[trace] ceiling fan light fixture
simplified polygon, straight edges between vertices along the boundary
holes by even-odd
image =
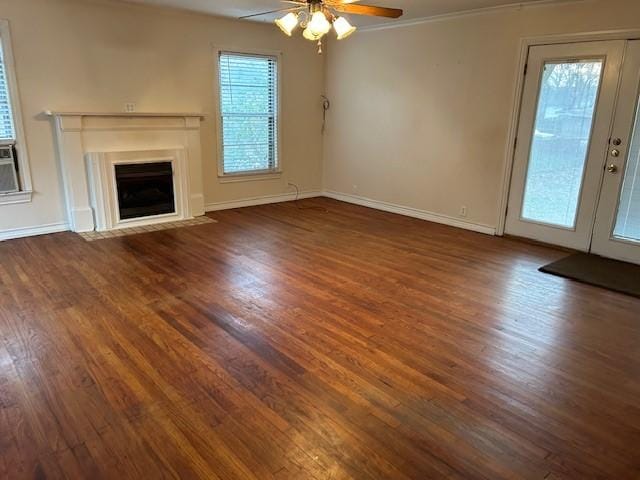
[[[357,30],[356,26],[351,25],[347,19],[343,17],[338,17],[333,24],[334,29],[337,35],[337,39],[340,40],[347,38]]]
[[[390,8],[359,4],[357,0],[281,0],[285,2],[296,6],[284,8],[238,17],[242,20],[282,12],[284,16],[275,20],[275,24],[281,29],[284,34],[290,37],[299,25],[303,32],[303,37],[308,40],[318,42],[319,53],[322,53],[322,38],[333,28],[339,41],[352,35],[357,29],[343,16],[339,16],[338,12],[345,14],[373,16],[388,18],[400,18],[403,14],[403,10],[396,8]]]
[[[292,36],[293,32],[298,25],[298,16],[292,12],[290,12],[283,17],[279,19],[275,20],[275,24],[288,36]]]
[[[305,32],[309,31],[309,35],[314,37],[315,41],[320,38],[329,32],[331,28],[331,24],[327,19],[325,13],[321,11],[315,11],[312,15]],[[306,39],[310,37],[305,36]]]

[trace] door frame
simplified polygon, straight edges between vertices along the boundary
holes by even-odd
[[[509,197],[516,150],[516,140],[520,122],[520,118],[526,75],[525,69],[528,61],[530,47],[538,46],[612,40],[640,40],[640,29],[632,29],[630,30],[617,30],[551,35],[534,36],[521,38],[518,47],[518,60],[515,74],[516,82],[512,96],[512,105],[507,142],[505,149],[503,165],[503,173],[500,189],[501,193],[496,231],[496,236],[504,236],[505,230]],[[614,121],[611,118],[610,130]]]

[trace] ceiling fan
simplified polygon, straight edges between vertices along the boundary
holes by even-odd
[[[295,6],[239,17],[244,19],[282,12],[288,12],[281,18],[277,19],[275,23],[286,35],[291,36],[294,30],[299,26],[303,29],[303,37],[309,40],[318,42],[318,53],[322,54],[322,39],[333,27],[339,40],[346,38],[356,31],[356,27],[352,25],[344,16],[338,14],[343,13],[391,18],[399,18],[404,14],[401,9],[355,4],[360,0],[281,0],[284,2]]]

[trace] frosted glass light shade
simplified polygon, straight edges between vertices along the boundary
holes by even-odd
[[[314,41],[318,41],[322,38],[323,34],[321,34],[317,35],[313,33],[309,27],[307,27],[303,32],[303,37],[308,40]]]
[[[307,27],[309,33],[317,39],[328,33],[331,28],[331,25],[322,11],[317,11],[312,14],[312,16]]]
[[[297,27],[298,23],[298,16],[292,12],[291,12],[281,18],[274,21],[276,24],[286,35],[291,36],[293,31]]]
[[[338,17],[334,22],[333,26],[335,31],[337,35],[337,39],[341,40],[346,38],[356,31],[357,29],[356,27],[351,25],[344,17]]]

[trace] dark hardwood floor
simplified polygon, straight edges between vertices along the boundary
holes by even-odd
[[[301,209],[292,203],[213,213],[219,223],[93,242],[65,233],[0,243],[0,478],[139,479],[492,479],[640,479],[640,300],[536,272],[538,267],[566,254],[562,251],[482,235],[323,199],[301,201],[302,207],[321,206],[329,210]]]

